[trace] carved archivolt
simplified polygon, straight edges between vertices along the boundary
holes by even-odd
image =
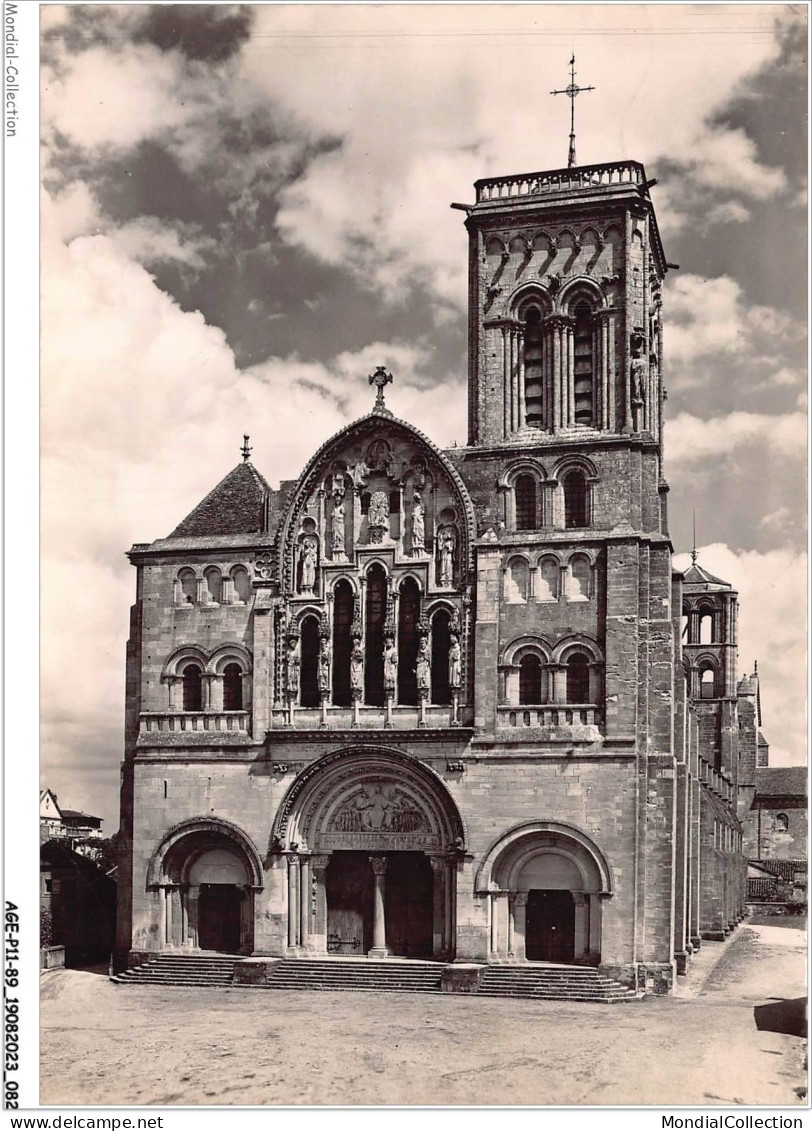
[[[442,780],[426,765],[398,751],[375,748],[357,748],[331,753],[308,766],[292,785],[275,819],[271,842],[281,847],[297,846],[301,851],[328,852],[336,849],[448,851],[462,846],[466,837],[462,819]]]
[[[549,820],[539,820],[518,825],[490,845],[477,871],[474,890],[481,894],[491,890],[516,890],[522,868],[535,856],[546,853],[565,856],[574,864],[582,879],[582,890],[611,895],[614,891],[612,874],[607,858],[589,834],[572,824]]]

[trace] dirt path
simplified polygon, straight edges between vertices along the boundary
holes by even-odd
[[[51,972],[43,977],[42,1024],[42,1101],[47,1104],[378,1104],[635,1104],[798,1103],[804,1041],[798,1037],[757,1029],[753,1010],[774,998],[798,997],[803,991],[805,961],[802,932],[744,927],[694,998],[648,1000],[623,1006],[573,1005],[426,995],[175,989],[115,985],[98,976],[73,971]]]

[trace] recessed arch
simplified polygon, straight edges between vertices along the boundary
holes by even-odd
[[[322,757],[307,767],[291,785],[275,817],[272,830],[272,844],[285,849],[296,843],[301,849],[316,852],[344,847],[386,851],[397,850],[437,852],[461,849],[467,840],[462,818],[443,780],[429,767],[396,749],[376,746],[343,748]]]
[[[516,885],[522,869],[533,856],[550,852],[568,856],[576,866],[585,886],[583,890],[590,890],[609,897],[614,891],[612,872],[606,856],[588,833],[573,824],[549,820],[539,820],[520,824],[491,843],[476,873],[475,890],[478,894],[484,894],[491,890],[518,890]]]
[[[208,671],[217,674],[222,674],[226,665],[230,662],[235,661],[239,663],[246,674],[251,671],[251,656],[247,649],[240,642],[232,641],[220,645],[212,653],[206,665]]]
[[[146,885],[152,890],[162,884],[174,882],[174,867],[190,867],[189,854],[194,858],[201,853],[195,853],[190,838],[198,838],[201,852],[220,841],[226,842],[238,852],[248,871],[250,885],[259,891],[264,887],[263,863],[249,836],[235,824],[224,819],[210,816],[201,816],[185,820],[173,826],[165,835],[150,859],[147,871]],[[184,863],[180,864],[179,846],[190,850]]]

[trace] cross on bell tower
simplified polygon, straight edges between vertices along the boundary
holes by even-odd
[[[369,376],[368,380],[370,385],[375,385],[377,389],[376,401],[373,410],[374,412],[390,413],[386,407],[384,396],[384,389],[386,385],[393,382],[393,375],[387,372],[384,366],[379,365],[373,374]]]
[[[580,93],[595,90],[593,86],[579,87],[575,81],[575,57],[573,52],[570,62],[571,74],[570,84],[566,88],[549,92],[554,95],[562,93],[567,95],[571,102],[571,127],[569,139],[568,168],[576,166],[574,115],[575,98]]]

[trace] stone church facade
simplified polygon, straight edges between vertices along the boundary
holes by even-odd
[[[756,755],[755,709],[748,680],[736,683],[736,593],[695,564],[684,576],[673,571],[663,461],[662,283],[667,266],[642,165],[625,162],[479,181],[465,221],[469,239],[469,433],[467,446],[443,451],[385,404],[389,373],[378,369],[373,410],[324,443],[297,478],[273,490],[245,457],[168,537],[130,549],[137,576],[127,660],[126,754],[122,772],[122,861],[116,962],[120,969],[163,950],[208,950],[267,956],[385,955],[478,963],[556,962],[595,965],[629,986],[667,993],[703,938],[725,937],[745,912],[741,814],[749,808]]]

